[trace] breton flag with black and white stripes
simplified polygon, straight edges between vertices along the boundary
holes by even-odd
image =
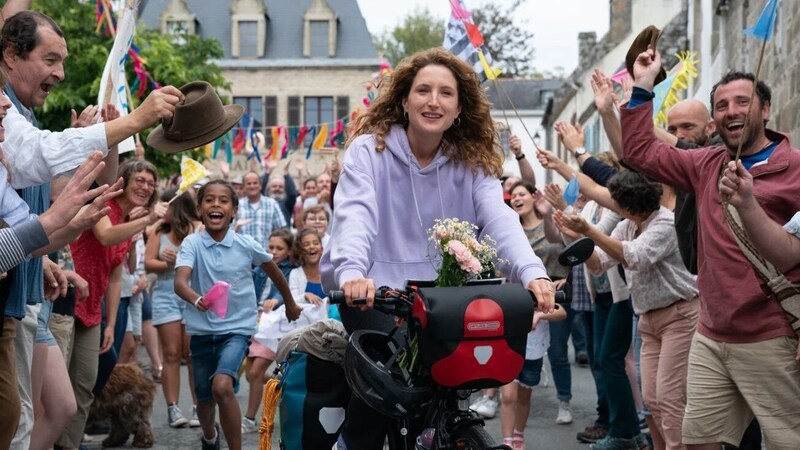
[[[449,0],[451,7],[451,15],[446,27],[443,43],[443,47],[463,60],[471,64],[482,82],[496,79],[500,72],[497,68],[492,67],[493,61],[482,35],[473,21],[470,13],[465,7],[462,0]]]

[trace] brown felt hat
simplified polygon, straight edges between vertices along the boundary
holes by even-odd
[[[656,44],[662,32],[657,27],[650,25],[637,35],[627,53],[625,58],[626,68],[632,79],[634,78],[633,67],[638,55],[647,50],[648,45],[651,45],[655,50]],[[655,80],[655,84],[658,84],[666,78],[666,72],[662,66]]]
[[[197,148],[215,140],[232,128],[240,119],[244,111],[243,105],[223,105],[221,100],[211,85],[204,81],[194,81],[183,86],[179,89],[185,96],[184,100],[176,105],[172,120],[169,124],[162,121],[150,134],[147,139],[147,144],[163,152],[172,153]]]

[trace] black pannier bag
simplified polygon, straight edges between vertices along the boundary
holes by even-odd
[[[502,386],[514,380],[521,372],[525,358],[527,335],[531,330],[534,304],[530,293],[520,284],[419,288],[414,305],[414,317],[420,321],[419,350],[421,361],[437,384],[447,387],[461,389],[479,389]]]

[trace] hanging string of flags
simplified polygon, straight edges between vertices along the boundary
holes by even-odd
[[[245,152],[248,160],[255,159],[260,162],[267,160],[278,160],[287,158],[293,152],[301,149],[305,150],[305,159],[311,158],[313,151],[328,147],[337,147],[345,144],[347,125],[364,111],[359,107],[346,117],[340,118],[333,122],[309,125],[289,126],[281,125],[266,127],[258,127],[254,125],[255,120],[247,112],[242,116],[239,125],[214,142],[203,147],[206,156],[216,160],[219,156],[219,151],[224,151],[227,162],[231,163],[234,156]]]
[[[391,64],[382,59],[376,72],[366,87],[367,92],[361,101],[361,106],[356,107],[349,115],[326,123],[291,126],[281,125],[262,127],[255,126],[255,120],[247,112],[243,116],[238,125],[221,138],[203,148],[206,156],[215,160],[219,157],[219,152],[224,150],[227,163],[231,164],[234,156],[247,151],[247,160],[256,159],[257,161],[286,159],[293,152],[304,149],[306,159],[310,159],[314,150],[344,145],[348,125],[360,115],[365,108],[369,108],[376,97],[380,81],[392,71]]]

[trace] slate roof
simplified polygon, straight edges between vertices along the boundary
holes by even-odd
[[[285,64],[289,60],[314,60],[303,56],[303,16],[314,0],[262,0],[266,8],[267,16],[267,27],[265,55],[261,60],[282,60]],[[328,5],[338,16],[338,26],[337,45],[335,57],[316,58],[334,65],[341,65],[358,61],[363,64],[366,59],[371,64],[378,64],[378,55],[356,0],[327,0]],[[196,32],[201,36],[216,38],[222,45],[225,51],[225,58],[231,58],[231,23],[230,0],[186,0],[187,7],[197,18]],[[150,27],[160,28],[160,15],[172,0],[141,0],[139,18]],[[254,60],[237,59],[235,60],[253,66],[271,65],[265,61],[260,64]]]
[[[507,97],[512,98],[514,107],[518,110],[530,110],[545,109],[547,98],[543,96],[543,93],[548,91],[552,94],[563,82],[563,80],[557,79],[543,79],[539,80],[527,79],[503,79],[501,78],[496,81],[502,83],[502,87],[508,95],[508,97],[504,94],[502,90],[497,88],[493,82],[487,82],[489,99],[492,104],[492,109],[500,109],[511,110],[511,105]]]

